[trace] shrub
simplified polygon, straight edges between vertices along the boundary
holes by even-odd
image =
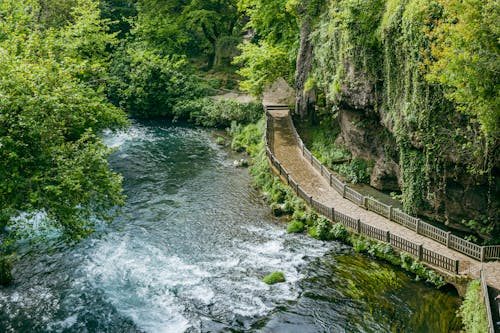
[[[480,282],[479,280],[473,280],[468,286],[466,293],[465,298],[459,310],[460,315],[465,328],[465,332],[471,333],[475,333],[488,332],[488,328],[485,305],[482,299],[482,296]]]
[[[287,229],[287,233],[299,233],[303,232],[305,228],[304,224],[301,221],[293,220],[288,224]]]
[[[352,162],[336,165],[335,164],[332,168],[336,171],[345,176],[349,182],[354,183],[369,183],[370,179],[371,170],[373,167],[373,162],[358,158],[355,158],[350,161]]]
[[[345,227],[345,226],[340,223],[336,223],[334,224],[333,224],[330,230],[330,235],[331,239],[333,239],[345,242],[347,241],[349,237],[349,233]]]
[[[273,285],[273,284],[285,282],[285,278],[283,273],[278,271],[270,274],[263,278],[263,282],[269,285]]]
[[[310,232],[309,234],[313,237],[320,240],[331,240],[331,233],[330,235],[331,224],[329,220],[324,217],[319,217],[315,222],[314,226],[310,227]]]
[[[192,100],[183,100],[177,103],[173,108],[173,114],[175,119],[185,119],[197,125],[208,127],[217,127],[221,128],[228,127],[234,122],[239,123],[255,123],[262,115],[262,105],[257,102],[244,103],[230,99],[217,99],[206,97]]]

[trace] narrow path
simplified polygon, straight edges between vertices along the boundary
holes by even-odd
[[[274,137],[272,148],[275,156],[301,188],[319,202],[335,209],[354,218],[360,219],[364,222],[380,229],[388,230],[393,234],[400,236],[417,243],[421,243],[426,248],[441,254],[460,261],[459,268],[459,273],[478,278],[481,266],[480,262],[448,248],[442,244],[418,234],[373,212],[364,209],[344,198],[332,188],[316,169],[303,157],[295,139],[289,119],[289,110],[273,110],[269,112],[273,119]],[[486,273],[488,286],[489,285],[500,291],[500,262],[489,262],[482,264]],[[274,104],[265,100],[265,104]]]

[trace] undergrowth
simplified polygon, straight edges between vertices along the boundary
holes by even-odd
[[[464,323],[465,332],[470,333],[475,333],[488,332],[488,325],[485,304],[482,299],[480,280],[474,280],[468,285],[465,298],[458,312],[462,319],[463,325]]]
[[[256,122],[262,116],[262,107],[260,103],[254,102],[243,103],[232,99],[217,99],[206,97],[192,100],[185,100],[178,103],[173,107],[173,111],[174,119],[180,119],[187,120],[197,125],[208,127],[215,127],[224,128],[230,126],[232,122],[247,124]]]
[[[338,125],[332,125],[328,120],[328,116],[317,126],[313,126],[309,124],[303,125],[302,123],[298,128],[306,144],[309,148],[312,154],[322,163],[330,169],[343,176],[348,182],[355,183],[369,183],[371,171],[373,167],[373,161],[357,158],[353,158],[348,149],[343,146],[336,145],[335,141],[339,133]]]

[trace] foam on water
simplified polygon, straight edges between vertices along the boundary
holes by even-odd
[[[335,299],[335,286],[327,266],[318,266],[313,273],[307,268],[321,260],[329,250],[342,251],[335,242],[325,243],[303,235],[286,234],[284,223],[276,221],[251,187],[248,172],[232,167],[233,157],[210,141],[208,132],[196,129],[166,125],[135,124],[126,131],[107,135],[104,140],[109,146],[118,148],[110,157],[111,166],[124,175],[124,187],[128,198],[122,216],[97,237],[73,247],[60,246],[54,253],[40,254],[28,253],[17,269],[18,285],[8,289],[0,289],[0,331],[61,332],[216,332],[243,331],[288,332],[297,325],[306,332],[325,331],[332,325],[340,331],[350,327],[364,328],[357,323],[345,327],[344,322],[353,316],[362,317],[363,312],[357,300]],[[262,279],[274,270],[283,272],[287,282],[272,285],[263,284]],[[323,295],[325,275],[330,294]],[[30,223],[38,224],[39,216]],[[306,294],[319,295],[310,298]]]

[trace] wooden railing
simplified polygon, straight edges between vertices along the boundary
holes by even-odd
[[[488,287],[486,281],[486,276],[484,272],[483,268],[481,268],[480,273],[481,291],[483,296],[483,300],[485,304],[487,320],[488,324],[488,333],[495,333],[495,330],[493,320],[491,305],[489,297]]]
[[[319,213],[327,218],[332,222],[340,223],[358,233],[388,243],[398,250],[404,251],[414,256],[420,260],[453,273],[458,274],[459,262],[428,249],[425,249],[421,244],[417,244],[413,242],[391,233],[387,230],[383,230],[372,226],[338,211],[333,207],[329,207],[316,200],[303,189],[293,178],[275,156],[269,143],[273,141],[273,132],[271,126],[266,126],[265,140],[266,146],[266,154],[269,160],[276,170],[286,181],[299,197],[305,201]],[[333,175],[325,168],[322,168],[322,173],[328,172],[327,179],[332,179]],[[353,196],[356,200],[365,199],[356,192]],[[266,111],[269,123],[271,118]],[[335,178],[334,182],[339,181]],[[347,188],[344,184],[343,189]],[[365,203],[361,201],[360,205]],[[307,152],[310,157],[310,152]]]
[[[345,198],[359,206],[383,216],[392,221],[402,225],[422,235],[432,239],[450,248],[482,262],[490,260],[500,260],[500,245],[490,246],[480,246],[461,238],[455,236],[450,233],[443,230],[412,216],[370,197],[364,196],[344,183],[329,171],[307,148],[304,144],[294,126],[291,117],[287,117],[289,122],[298,146],[306,160],[329,182],[330,186]],[[268,114],[268,109],[285,109],[285,106],[266,106],[266,113],[268,116],[268,123],[273,120]],[[268,125],[267,134],[273,128]]]

